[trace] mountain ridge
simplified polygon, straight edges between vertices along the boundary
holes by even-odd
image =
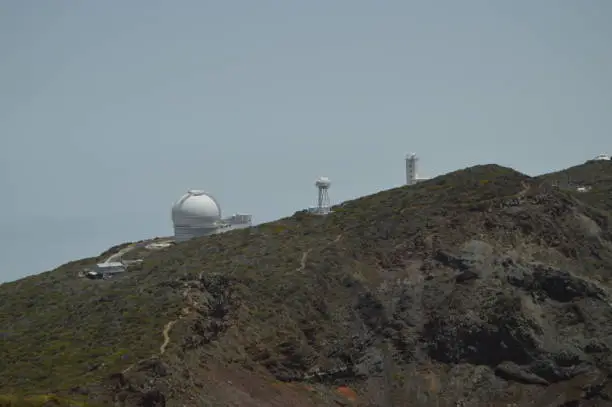
[[[9,361],[0,372],[0,393],[39,392],[82,397],[91,403],[133,405],[292,405],[379,405],[443,403],[521,402],[543,391],[550,400],[560,385],[582,403],[584,390],[576,382],[606,384],[611,333],[604,322],[611,321],[608,284],[612,270],[612,239],[607,185],[612,169],[609,163],[589,163],[566,171],[586,173],[581,182],[594,184],[592,191],[579,193],[551,186],[560,173],[532,177],[492,164],[462,169],[413,186],[396,188],[340,204],[325,218],[298,211],[294,216],[245,230],[187,242],[149,255],[129,272],[113,280],[93,281],[76,279],[75,270],[94,263],[95,258],[69,263],[51,272],[0,285],[0,326],[11,326],[9,333],[3,332],[2,360]],[[349,386],[358,397],[353,402],[335,390]],[[566,338],[572,347],[553,338]]]

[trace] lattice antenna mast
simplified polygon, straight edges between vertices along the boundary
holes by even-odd
[[[318,213],[323,214],[329,213],[330,209],[330,201],[328,191],[331,185],[331,181],[326,177],[321,177],[314,183],[318,190],[317,211]]]

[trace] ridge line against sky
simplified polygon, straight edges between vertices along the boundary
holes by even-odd
[[[0,183],[4,198],[0,202],[0,256],[4,261],[0,281],[8,281],[47,270],[69,260],[94,255],[120,242],[171,234],[170,206],[189,188],[205,189],[219,199],[224,213],[247,212],[259,223],[285,216],[316,202],[315,178],[324,174],[332,179],[330,198],[334,203],[403,184],[405,154],[414,150],[420,157],[421,175],[432,176],[476,164],[497,163],[533,175],[576,165],[603,152],[612,153],[612,103],[611,2],[556,0],[494,2],[482,0],[452,1],[257,1],[218,2],[194,0],[171,2],[145,0],[93,2],[14,0],[0,3]]]

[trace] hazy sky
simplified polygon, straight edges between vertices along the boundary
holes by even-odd
[[[187,188],[202,188],[216,195],[225,213],[249,212],[258,223],[286,216],[315,202],[314,180],[321,174],[332,178],[331,199],[336,202],[400,185],[404,180],[404,155],[414,151],[421,157],[421,175],[432,176],[474,164],[499,163],[533,175],[577,164],[602,152],[612,152],[612,0],[478,0],[416,1],[330,0],[157,1],[147,0],[71,1],[6,0],[0,2],[0,252],[0,282],[44,271],[70,260],[95,255],[117,243],[171,234],[170,206]]]

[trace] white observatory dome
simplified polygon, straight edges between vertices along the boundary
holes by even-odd
[[[180,241],[189,239],[195,237],[208,235],[214,232],[218,227],[221,216],[221,209],[217,201],[211,195],[199,190],[190,190],[179,199],[172,207],[172,219],[174,226],[176,240]]]
[[[221,218],[221,210],[219,205],[213,197],[203,191],[197,190],[190,190],[179,199],[172,207],[172,219],[175,224],[199,226],[198,225],[204,226],[214,224]]]

